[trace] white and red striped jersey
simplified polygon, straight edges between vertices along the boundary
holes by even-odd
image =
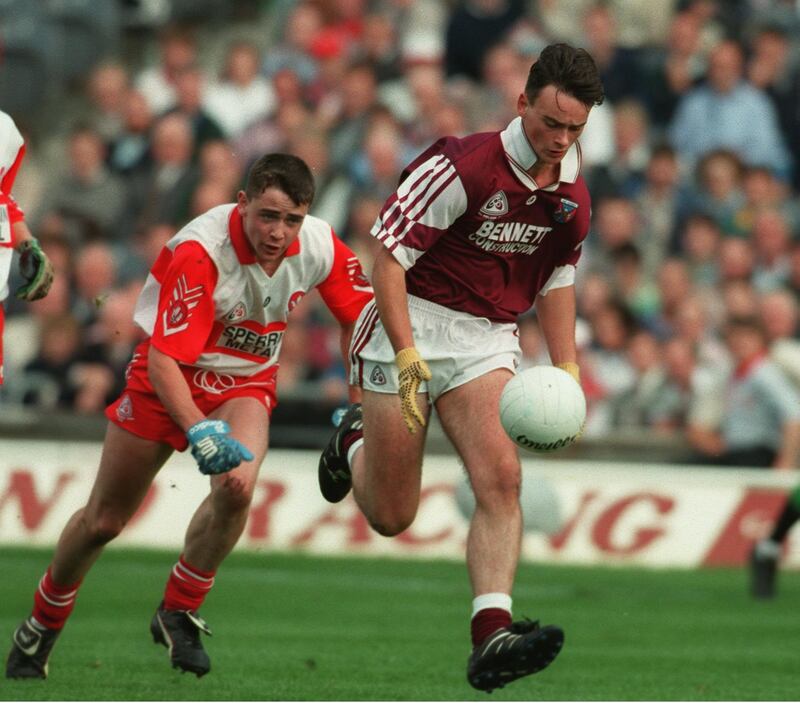
[[[297,238],[289,247],[283,260],[270,277],[258,263],[243,229],[242,218],[234,204],[214,208],[190,222],[167,243],[152,268],[137,302],[134,319],[150,337],[137,350],[132,365],[145,362],[148,343],[184,365],[226,376],[241,377],[254,381],[269,377],[277,370],[279,353],[289,314],[306,293],[316,287],[333,315],[343,325],[355,321],[362,308],[372,297],[372,289],[355,255],[335,234],[328,223],[309,214],[305,218]]]
[[[525,134],[519,117],[501,132],[473,134],[463,138],[445,137],[433,144],[404,170],[397,191],[387,200],[371,232],[405,268],[408,293],[446,307],[499,322],[512,322],[532,306],[538,293],[572,284],[582,242],[588,232],[590,216],[590,196],[580,172],[580,147],[576,141],[561,161],[560,182],[540,189],[527,172],[537,158]]]
[[[8,280],[12,259],[12,250],[15,244],[12,225],[24,218],[24,214],[11,194],[14,181],[25,153],[24,140],[12,118],[5,112],[0,111],[0,302],[8,296]]]

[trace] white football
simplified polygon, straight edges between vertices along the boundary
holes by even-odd
[[[521,448],[538,453],[554,451],[570,445],[579,435],[586,417],[586,401],[581,387],[569,373],[554,366],[540,365],[521,371],[507,382],[500,399],[500,421],[507,434]]]

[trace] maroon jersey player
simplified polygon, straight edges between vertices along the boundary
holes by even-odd
[[[519,554],[522,526],[519,502],[520,464],[516,447],[502,430],[498,413],[499,396],[521,358],[515,319],[535,305],[552,362],[578,377],[576,360],[574,275],[590,219],[590,200],[581,169],[579,137],[592,107],[603,100],[603,90],[593,59],[583,50],[560,44],[547,47],[533,65],[517,104],[518,117],[503,131],[440,139],[404,170],[397,190],[387,201],[371,233],[383,244],[373,268],[374,301],[366,305],[357,322],[350,349],[352,378],[363,388],[363,405],[351,405],[320,459],[320,489],[331,503],[342,499],[352,487],[356,501],[376,531],[394,536],[411,525],[418,507],[427,419],[432,405],[468,473],[476,501],[467,543],[467,564],[474,598],[471,625],[473,650],[467,665],[467,679],[477,689],[490,690],[546,667],[560,651],[564,638],[561,627],[511,621],[511,595]]]

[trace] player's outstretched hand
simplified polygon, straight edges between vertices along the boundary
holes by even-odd
[[[395,360],[399,370],[399,393],[403,418],[411,434],[415,433],[416,429],[415,422],[424,427],[427,423],[416,402],[416,395],[422,381],[427,381],[431,379],[431,373],[428,366],[414,347],[408,347],[397,353]]]
[[[23,300],[30,301],[38,300],[46,296],[49,291],[53,281],[54,272],[51,263],[35,238],[31,238],[24,241],[19,248],[19,270],[25,282],[16,292],[16,297]]]
[[[252,453],[238,441],[230,436],[230,427],[226,421],[215,419],[205,419],[191,426],[186,434],[191,446],[191,452],[197,463],[201,473],[208,475],[225,473],[235,468],[243,461],[251,461],[254,457]]]

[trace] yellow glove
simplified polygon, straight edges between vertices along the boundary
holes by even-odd
[[[425,419],[416,403],[416,396],[421,382],[431,380],[431,373],[428,366],[414,347],[408,347],[397,353],[395,360],[399,370],[399,393],[403,418],[411,434],[415,433],[416,429],[414,420],[423,428],[426,424]]]
[[[576,381],[580,386],[580,370],[578,364],[571,362],[564,362],[562,363],[556,364],[556,367],[561,369],[565,371],[571,375]]]
[[[556,365],[556,367],[565,371],[573,377],[580,386],[580,370],[578,364],[571,362],[564,362]],[[585,420],[579,431],[575,439],[576,442],[582,436],[585,425]]]

